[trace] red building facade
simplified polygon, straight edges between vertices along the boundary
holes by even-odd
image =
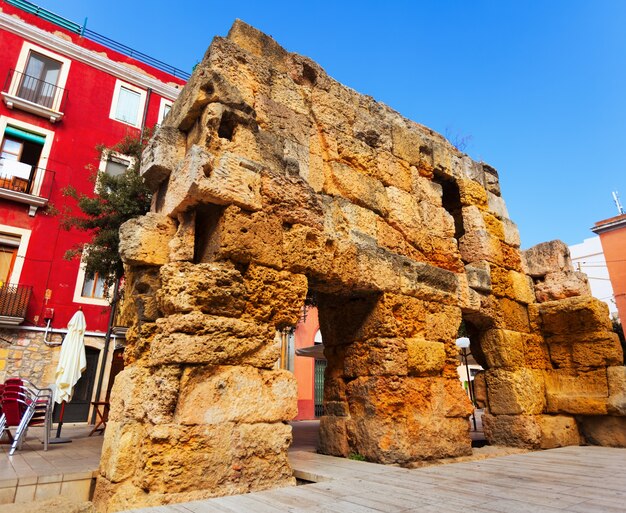
[[[131,162],[122,155],[100,155],[95,148],[100,145],[112,146],[128,134],[136,135],[160,122],[183,86],[188,75],[140,54],[140,59],[128,57],[125,47],[27,2],[6,0],[0,2],[0,76],[3,80],[0,105],[0,379],[17,374],[42,386],[53,382],[59,343],[69,319],[80,306],[87,320],[88,337],[86,341],[92,374],[106,377],[109,372],[113,351],[104,351],[104,336],[108,326],[110,307],[100,278],[85,276],[78,259],[67,261],[64,256],[67,250],[86,240],[86,233],[60,228],[60,217],[50,212],[75,207],[75,202],[62,194],[63,189],[70,185],[80,193],[92,195],[94,188],[93,170],[114,174],[124,170]],[[108,383],[94,387],[95,379],[86,393],[89,400],[102,399]],[[95,398],[96,388],[101,388],[100,396]]]

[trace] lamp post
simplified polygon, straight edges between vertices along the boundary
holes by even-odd
[[[477,431],[477,426],[475,414],[475,400],[474,395],[473,384],[470,373],[469,369],[468,360],[468,356],[472,354],[468,349],[470,345],[470,339],[466,337],[463,337],[456,339],[456,345],[461,351],[461,355],[465,366],[468,383],[469,396],[472,403],[473,408],[472,412],[472,416],[474,431]]]

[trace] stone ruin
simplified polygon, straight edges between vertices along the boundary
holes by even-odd
[[[285,51],[272,39],[238,20],[226,38],[216,37],[144,155],[142,174],[155,192],[151,213],[122,227],[122,252],[127,270],[125,313],[132,324],[127,337],[126,368],[115,380],[95,499],[102,511],[198,499],[296,484],[286,456],[292,433],[288,421],[296,415],[296,383],[291,373],[277,368],[279,353],[277,330],[296,325],[307,297],[316,299],[328,364],[320,431],[320,452],[344,457],[355,452],[376,463],[404,463],[470,454],[469,419],[473,408],[457,376],[458,354],[455,342],[462,320],[472,342],[471,351],[486,371],[475,379],[477,400],[485,408],[484,431],[489,443],[538,449],[583,443],[626,446],[626,368],[618,339],[611,329],[606,305],[590,296],[584,275],[573,272],[566,245],[553,241],[522,253],[517,228],[508,217],[495,169],[463,155],[441,136],[331,79],[313,60]]]

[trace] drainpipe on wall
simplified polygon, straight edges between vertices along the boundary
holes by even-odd
[[[146,99],[141,126],[140,141],[143,141],[148,111],[149,106],[152,92],[152,88],[148,88],[147,90],[147,94]]]

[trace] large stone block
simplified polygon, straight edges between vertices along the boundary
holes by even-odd
[[[177,406],[174,421],[180,425],[238,423],[268,423],[288,421],[297,415],[297,384],[291,372],[280,370],[262,370],[246,366],[229,367],[192,367],[186,370],[181,378],[180,399]]]
[[[406,375],[408,371],[410,348],[408,351],[406,346],[410,346],[410,340],[399,338],[375,338],[350,344],[346,349],[344,365],[344,374],[346,378],[353,378],[370,375],[394,375],[399,376]]]
[[[199,258],[203,261],[221,260],[230,259],[238,263],[248,264],[252,262],[280,269],[282,265],[282,235],[283,231],[282,222],[277,217],[271,216],[263,212],[247,213],[235,206],[229,206],[219,215],[217,221],[213,217],[207,218],[207,225],[203,226],[201,220],[197,223],[198,229],[208,232],[206,243],[199,251]]]
[[[487,371],[486,375],[490,412],[496,415],[519,415],[538,414],[543,412],[546,406],[545,393],[545,386],[542,372],[526,369],[521,369],[514,371],[500,369]]]
[[[163,312],[167,315],[197,311],[209,314],[233,317],[240,317],[245,310],[247,295],[242,275],[232,264],[219,262],[194,264],[187,262],[177,262],[162,266],[160,271],[162,286],[158,293],[159,303]]]
[[[131,366],[125,369],[116,376],[112,391],[109,418],[113,421],[121,423],[132,421],[139,422],[146,420],[156,424],[171,422],[177,402],[179,390],[180,368],[176,365],[168,365],[153,369],[136,366]]]
[[[584,273],[571,271],[563,271],[559,272],[547,273],[542,281],[537,281],[534,286],[537,302],[543,302],[559,300],[570,297],[583,296],[590,296],[591,294],[588,278]]]
[[[542,415],[537,418],[541,431],[540,449],[550,449],[554,448],[581,444],[581,437],[575,417],[563,415]]]
[[[244,276],[244,284],[247,295],[247,301],[243,318],[263,323],[269,323],[280,329],[289,326],[295,326],[301,316],[308,289],[308,280],[303,274],[295,274],[285,271],[277,271],[273,269],[253,264],[249,266]]]
[[[611,326],[607,304],[593,297],[573,297],[557,301],[551,301],[539,305],[539,311],[543,325],[543,331],[547,336],[556,335],[562,335],[569,336],[576,333],[594,332],[602,329],[611,330]]]
[[[516,369],[524,367],[525,361],[524,353],[525,341],[528,335],[513,331],[498,329],[491,329],[484,332],[480,339],[480,343],[482,352],[485,356],[489,368],[501,368]]]
[[[186,142],[185,134],[174,126],[162,126],[154,135],[143,152],[140,173],[145,182],[153,191],[176,170],[178,166],[185,156]]]
[[[540,278],[545,276],[550,273],[569,271],[573,271],[569,250],[566,244],[558,240],[541,243],[523,252],[528,274],[534,278]]]
[[[468,283],[469,287],[477,291],[485,293],[490,293],[492,290],[492,285],[490,267],[489,263],[484,261],[471,263],[465,266],[465,271],[467,275]]]
[[[580,429],[586,441],[590,444],[611,447],[626,447],[626,417],[604,416],[590,416],[580,418]]]
[[[577,415],[607,415],[608,385],[606,369],[600,369],[587,372],[578,372],[565,369],[551,372],[546,372],[545,377],[547,408],[547,413],[565,413]]]
[[[443,369],[446,359],[446,353],[443,343],[429,341],[422,339],[413,338],[405,340],[408,350],[408,374],[415,376],[430,376],[439,375]]]
[[[112,483],[119,483],[134,476],[140,467],[140,450],[145,434],[145,429],[144,425],[138,422],[122,422],[113,420],[109,420],[104,435],[104,439],[100,463],[100,473]]]
[[[333,456],[346,457],[350,454],[350,448],[348,440],[348,431],[346,425],[349,421],[344,415],[340,417],[331,415],[325,415],[320,418],[319,437],[319,452]]]
[[[484,433],[487,440],[491,445],[499,445],[532,449],[536,449],[540,447],[542,438],[542,430],[536,415],[496,415],[486,412],[482,416]]]
[[[608,411],[609,415],[626,416],[626,366],[622,366],[607,367],[608,386],[609,390]]]
[[[124,264],[137,266],[152,265],[164,265],[168,259],[168,244],[176,232],[175,222],[170,218],[164,215],[153,213],[149,213],[144,216],[132,219],[124,223],[120,228],[120,242],[119,249],[121,258]]]
[[[294,225],[283,232],[283,261],[285,269],[291,272],[304,274],[319,279],[323,279],[329,273],[334,256],[335,242],[325,236],[323,232],[304,225]]]
[[[233,365],[246,364],[264,368],[271,368],[279,357],[279,348],[275,338],[275,331],[272,327],[238,319],[205,315],[199,312],[194,312],[187,314],[176,314],[158,321],[160,332],[151,343],[149,364],[155,366],[171,363],[179,363],[221,365]]]

